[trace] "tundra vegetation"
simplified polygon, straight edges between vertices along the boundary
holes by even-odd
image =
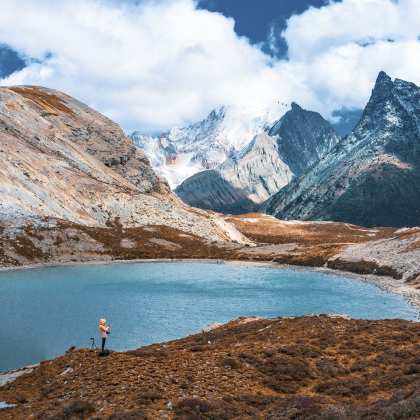
[[[419,323],[400,320],[356,320],[340,316],[310,315],[305,317],[266,319],[240,318],[215,329],[170,342],[151,345],[127,352],[113,352],[107,357],[100,357],[94,349],[70,349],[64,356],[42,362],[30,372],[0,388],[0,400],[15,405],[0,411],[0,418],[56,420],[61,419],[146,419],[207,420],[224,419],[229,420],[360,419],[399,419],[420,418],[420,390]]]

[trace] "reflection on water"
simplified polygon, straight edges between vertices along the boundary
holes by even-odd
[[[121,351],[156,342],[166,341],[199,332],[203,326],[213,321],[224,322],[242,316],[258,315],[263,317],[294,316],[315,313],[347,314],[355,318],[375,319],[392,318],[417,319],[418,312],[399,295],[389,294],[373,286],[342,277],[311,272],[284,270],[256,267],[182,263],[148,263],[100,266],[67,267],[12,271],[0,273],[0,371],[6,371],[60,355],[71,346],[90,347],[92,336],[99,345],[98,323],[100,318],[106,318],[111,327],[107,347]]]

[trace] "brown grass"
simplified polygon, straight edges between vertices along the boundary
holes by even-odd
[[[328,244],[322,245],[314,246],[302,249],[298,255],[291,254],[281,255],[273,259],[274,262],[278,262],[280,264],[286,264],[302,266],[315,267],[321,267],[327,264],[330,258],[337,254],[341,249],[341,245],[333,245]]]
[[[93,418],[116,419],[146,418],[191,419],[320,419],[353,419],[418,418],[420,414],[420,363],[418,337],[420,333],[420,324],[401,320],[367,321],[319,316],[262,320],[245,323],[240,319],[214,330],[166,343],[156,344],[126,353],[113,352],[106,358],[101,358],[91,349],[80,349],[43,363],[32,372],[17,379],[14,383],[0,388],[0,400],[16,403],[18,407],[6,409],[1,414],[16,419],[37,418],[42,419],[75,418]],[[74,369],[63,377],[61,373],[69,367]],[[198,351],[190,351],[197,346],[203,347]],[[81,389],[85,395],[80,397]]]
[[[373,229],[363,228],[347,224],[328,222],[324,223],[308,222],[285,222],[266,215],[255,213],[238,216],[229,216],[225,218],[228,222],[233,224],[241,233],[260,243],[283,244],[294,243],[305,246],[317,246],[321,244],[340,245],[340,244],[359,243],[387,238],[393,235],[396,229],[392,228],[377,228]],[[250,219],[258,219],[257,223],[247,221]]]
[[[138,410],[128,411],[129,412],[118,411],[107,417],[107,420],[147,420],[149,419],[147,415],[143,410],[137,409]]]
[[[24,88],[12,87],[9,89],[34,102],[45,110],[48,114],[53,115],[57,115],[56,112],[57,110],[63,112],[67,114],[74,114],[74,111],[67,107],[62,99],[55,95],[46,93],[40,90],[35,87],[26,87]]]
[[[25,236],[17,236],[15,240],[10,242],[16,253],[20,256],[30,261],[38,260],[42,260],[46,261],[49,257],[49,253],[44,253],[43,250],[36,246],[29,237]]]
[[[341,259],[335,259],[328,262],[328,267],[334,269],[352,272],[359,274],[372,274],[380,276],[390,276],[396,279],[402,279],[402,274],[395,269],[389,266],[380,266],[375,262],[362,260],[355,262],[349,261],[345,261]]]
[[[155,225],[150,227],[128,228],[123,229],[117,226],[110,228],[95,228],[81,227],[80,229],[101,244],[107,249],[107,253],[111,254],[114,258],[128,260],[142,258],[154,259],[161,258],[171,258],[176,259],[183,258],[234,259],[235,255],[231,252],[209,243],[204,239],[192,234],[186,234],[181,230],[165,226],[159,226]],[[126,248],[121,246],[121,242],[122,238],[127,239],[133,243],[133,248]],[[156,239],[173,243],[175,245],[169,248],[165,247],[165,242],[159,243]]]

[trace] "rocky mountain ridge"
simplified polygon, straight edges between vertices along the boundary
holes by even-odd
[[[394,81],[382,71],[378,77],[370,99],[359,122],[353,131],[340,142],[333,150],[301,177],[294,180],[260,207],[261,211],[275,216],[281,219],[320,220],[342,221],[365,226],[384,226],[407,227],[420,225],[420,169],[418,164],[420,156],[420,89],[412,83],[397,79]]]
[[[172,193],[166,181],[154,173],[144,153],[133,145],[117,124],[80,102],[55,90],[33,86],[0,88],[0,218],[3,225],[29,225],[47,219],[58,219],[86,226],[105,227],[116,220],[124,227],[159,225],[174,227],[205,238],[221,240],[247,240],[231,227],[215,215],[192,209],[185,205]]]
[[[292,103],[292,109],[273,125],[268,134],[262,133],[256,136],[247,148],[243,149],[241,153],[227,160],[211,171],[205,171],[188,178],[179,186],[175,190],[176,194],[186,203],[195,207],[209,209],[223,213],[237,214],[246,213],[252,211],[290,182],[292,178],[300,175],[329,151],[334,146],[342,139],[318,113],[304,110],[296,103]]]
[[[293,101],[290,112],[289,111],[273,125],[268,133],[269,135],[278,137],[279,154],[295,176],[299,176],[307,170],[313,164],[323,157],[341,140],[341,136],[331,127],[319,113],[305,110]]]
[[[221,213],[240,214],[251,212],[261,202],[267,199],[277,192],[292,179],[293,175],[289,168],[281,159],[276,138],[262,132],[256,136],[248,147],[234,160],[228,160],[215,169],[200,172],[187,179],[175,189],[175,193],[186,203],[197,208],[208,209]]]

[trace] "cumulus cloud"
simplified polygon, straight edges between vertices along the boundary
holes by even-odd
[[[335,110],[345,107],[350,108],[362,108],[368,100],[374,80],[380,70],[384,70],[391,76],[411,81],[420,85],[420,3],[416,0],[344,0],[340,3],[332,3],[320,9],[311,8],[300,16],[294,16],[289,19],[287,28],[283,34],[288,45],[288,63],[306,69],[304,83],[308,90],[306,98],[302,98],[307,104],[320,110],[328,116]]]
[[[233,20],[216,13],[196,9],[196,3],[191,0],[144,2],[137,5],[114,2],[74,0],[70,2],[41,2],[34,0],[15,0],[1,9],[0,39],[28,57],[36,59],[23,70],[2,81],[2,85],[17,84],[38,84],[56,88],[86,102],[120,123],[127,131],[138,129],[148,132],[199,119],[215,107],[223,103],[253,103],[263,105],[268,101],[267,85],[261,90],[265,72],[269,71],[269,58],[245,39],[236,37]]]
[[[283,34],[270,32],[273,40],[281,34],[288,46],[288,59],[277,61],[234,33],[234,21],[219,14],[196,8],[195,0],[145,0],[135,3],[107,0],[59,2],[44,0],[1,0],[0,43],[8,44],[27,60],[27,67],[0,81],[1,85],[34,84],[56,88],[88,104],[118,122],[128,132],[139,130],[145,133],[155,132],[202,119],[212,109],[221,104],[247,105],[259,109],[270,107],[277,118],[284,110],[277,103],[295,101],[332,119],[333,112],[342,108],[360,108],[365,105],[378,72],[384,70],[393,77],[399,77],[420,84],[420,3],[416,0],[344,0],[340,3],[331,3],[320,9],[312,8],[302,14],[291,17]]]

